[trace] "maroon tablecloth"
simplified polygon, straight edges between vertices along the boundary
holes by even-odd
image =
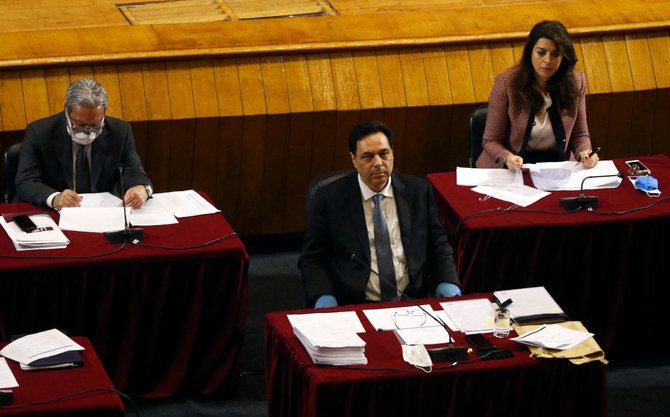
[[[606,378],[604,365],[599,362],[576,366],[564,360],[533,360],[525,347],[509,340],[495,340],[496,346],[514,349],[513,358],[470,362],[447,368],[444,363],[438,363],[431,373],[424,373],[403,361],[399,341],[392,331],[374,331],[361,310],[368,308],[382,308],[407,304],[403,302],[348,306],[319,311],[356,311],[367,332],[359,335],[366,341],[365,351],[369,364],[349,367],[315,366],[292,330],[286,314],[314,312],[309,310],[275,313],[265,315],[266,381],[270,417],[326,417],[475,416],[601,416],[606,415]],[[463,333],[455,332],[456,345],[466,346]],[[434,309],[439,310],[439,300],[428,300]]]
[[[77,416],[125,417],[124,406],[118,394],[113,392],[114,388],[103,368],[89,340],[83,337],[73,337],[73,340],[86,349],[81,353],[85,364],[81,367],[38,371],[21,371],[19,364],[9,359],[7,361],[20,387],[10,388],[13,392],[13,403],[9,406],[0,406],[0,416]],[[5,343],[1,343],[0,348],[4,347]]]
[[[439,212],[445,227],[450,235],[462,284],[466,292],[478,292],[540,285],[544,285],[569,315],[580,319],[592,331],[596,333],[603,348],[613,357],[639,355],[636,340],[656,334],[666,315],[662,309],[669,286],[665,277],[670,266],[670,183],[670,158],[662,155],[640,158],[651,170],[664,194],[658,199],[651,198],[639,190],[635,190],[626,178],[617,189],[589,190],[584,194],[599,196],[599,207],[592,212],[584,210],[568,214],[559,203],[560,197],[576,197],[579,192],[556,192],[519,211],[505,211],[512,204],[492,198],[480,202],[481,194],[471,191],[470,187],[456,186],[456,172],[432,174],[426,176],[434,187]],[[628,172],[623,160],[614,160],[621,172]],[[642,210],[630,211],[653,203],[658,204]],[[481,214],[488,209],[496,211]],[[635,339],[629,336],[635,331]],[[613,213],[631,211],[624,214]]]
[[[34,332],[56,327],[70,334],[86,335],[90,339],[115,386],[126,393],[148,397],[161,397],[179,393],[209,396],[229,395],[236,388],[240,369],[240,357],[247,311],[247,280],[248,256],[242,243],[235,235],[209,245],[182,250],[148,247],[152,245],[172,247],[197,246],[234,232],[221,213],[180,219],[176,225],[144,227],[145,236],[140,246],[129,244],[114,254],[92,257],[119,248],[119,244],[109,244],[101,233],[65,232],[71,241],[67,249],[17,252],[4,232],[0,238],[0,325],[4,341],[12,334]],[[28,204],[0,205],[0,213],[36,209]]]

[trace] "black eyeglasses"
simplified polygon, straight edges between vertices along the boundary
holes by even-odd
[[[95,124],[83,125],[79,124],[73,120],[71,120],[73,133],[84,133],[88,134],[91,133],[100,134],[104,126],[104,117],[100,123],[101,124],[93,125]]]

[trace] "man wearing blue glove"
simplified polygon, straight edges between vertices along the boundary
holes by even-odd
[[[439,221],[432,188],[425,179],[393,172],[393,132],[379,121],[365,121],[354,126],[348,138],[351,159],[356,171],[319,188],[308,205],[304,244],[298,264],[304,282],[308,304],[317,308],[347,304],[400,299],[403,292],[414,299],[434,295],[438,297],[461,295],[460,284],[453,258],[453,252],[444,230]]]

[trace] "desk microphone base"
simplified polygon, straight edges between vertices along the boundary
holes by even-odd
[[[562,198],[560,199],[560,203],[566,210],[571,211],[579,209],[585,209],[589,210],[594,209],[598,207],[598,196],[578,196],[580,197]]]
[[[130,228],[112,232],[105,232],[104,234],[109,243],[115,243],[132,242],[136,240],[141,241],[144,235],[143,229],[139,228]]]

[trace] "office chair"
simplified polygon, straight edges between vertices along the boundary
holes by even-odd
[[[468,135],[468,147],[470,167],[474,167],[477,160],[482,151],[482,139],[485,128],[488,108],[488,104],[486,104],[479,107],[472,112],[469,118]]]
[[[355,170],[352,168],[347,168],[322,174],[315,177],[311,180],[308,188],[307,201],[307,206],[308,210],[311,202],[314,198],[318,189],[336,180],[341,178]]]
[[[21,150],[21,142],[12,145],[6,150],[3,156],[2,165],[4,188],[4,203],[11,203],[16,193],[15,179],[17,172],[20,152]]]

